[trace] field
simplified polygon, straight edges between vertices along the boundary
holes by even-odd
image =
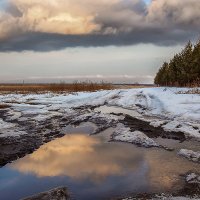
[[[104,90],[121,89],[141,88],[145,88],[156,87],[155,85],[151,84],[115,84],[103,82],[98,83],[94,82],[76,82],[72,83],[66,83],[38,84],[0,84],[0,92],[3,93],[8,93],[12,92],[17,93],[38,93],[53,92],[57,93],[68,92],[78,92],[83,91],[92,92],[100,90]]]
[[[31,93],[58,92],[69,92],[88,91],[106,90],[108,90],[113,89],[113,88],[112,84],[108,83],[103,83],[105,82],[100,83],[86,82],[76,82],[69,84],[65,83],[61,83],[43,84],[1,84],[0,87],[0,92],[9,93],[9,92],[20,93]]]

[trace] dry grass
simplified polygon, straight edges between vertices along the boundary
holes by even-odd
[[[116,84],[114,85],[115,89],[127,89],[142,88],[147,88],[158,87],[156,85],[150,84]]]
[[[0,109],[5,109],[11,107],[9,105],[5,104],[0,104]]]
[[[82,82],[74,82],[76,83],[68,84],[64,83],[54,84],[4,84],[0,85],[0,92],[5,93],[9,92],[18,93],[34,93],[53,92],[57,93],[66,92],[72,92],[87,91],[89,92],[101,90],[109,90],[113,89],[113,86],[112,85],[108,83],[104,83]]]

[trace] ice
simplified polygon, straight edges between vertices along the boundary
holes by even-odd
[[[131,128],[127,128],[122,124],[118,124],[117,128],[115,130],[113,135],[113,139],[116,141],[119,141],[131,143],[145,147],[157,147],[159,146],[155,141],[148,137],[142,132],[138,131],[131,132],[130,129]]]
[[[189,159],[190,160],[196,162],[200,162],[200,151],[196,152],[195,152],[191,150],[185,149],[181,149],[178,153],[178,155],[182,156]]]

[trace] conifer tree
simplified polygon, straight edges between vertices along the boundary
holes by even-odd
[[[158,71],[154,80],[155,84],[162,86],[200,86],[200,39],[194,47],[190,41],[187,43],[185,47],[179,54],[175,54],[173,58],[171,59],[169,63],[165,62],[164,62],[162,66]]]

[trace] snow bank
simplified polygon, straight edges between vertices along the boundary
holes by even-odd
[[[200,151],[196,152],[192,151],[193,150],[181,149],[178,153],[178,155],[182,156],[189,159],[190,160],[196,162],[200,162]]]
[[[170,131],[184,132],[188,137],[194,137],[200,140],[200,131],[199,133],[200,127],[196,124],[200,124],[200,94],[179,94],[179,92],[189,90],[186,88],[143,88],[141,89],[136,89],[124,90],[119,93],[119,97],[108,101],[108,104],[113,105],[120,106],[124,108],[136,110],[146,116],[156,117],[158,124],[152,117],[152,125],[156,126],[156,127],[161,125],[165,130]]]
[[[117,128],[116,128],[112,137],[112,139],[116,141],[120,141],[124,142],[133,143],[140,146],[147,147],[157,147],[159,146],[155,141],[148,137],[142,132],[138,131],[131,132],[130,129],[131,128],[127,128],[122,124],[118,124]]]
[[[149,122],[155,127],[162,126],[165,130],[170,131],[184,132],[187,137],[193,137],[200,141],[200,94],[184,94],[185,91],[188,91],[188,88],[140,88],[138,89],[131,89],[91,92],[81,92],[74,94],[55,94],[51,93],[43,94],[14,94],[0,95],[0,102],[13,106],[9,109],[12,110],[13,116],[10,116],[10,119],[22,118],[31,115],[35,115],[33,119],[40,120],[44,120],[46,116],[48,118],[54,115],[59,115],[59,113],[68,113],[71,108],[89,105],[94,106],[98,106],[105,105],[121,107],[133,112],[133,116]],[[56,113],[51,111],[56,111]]]

